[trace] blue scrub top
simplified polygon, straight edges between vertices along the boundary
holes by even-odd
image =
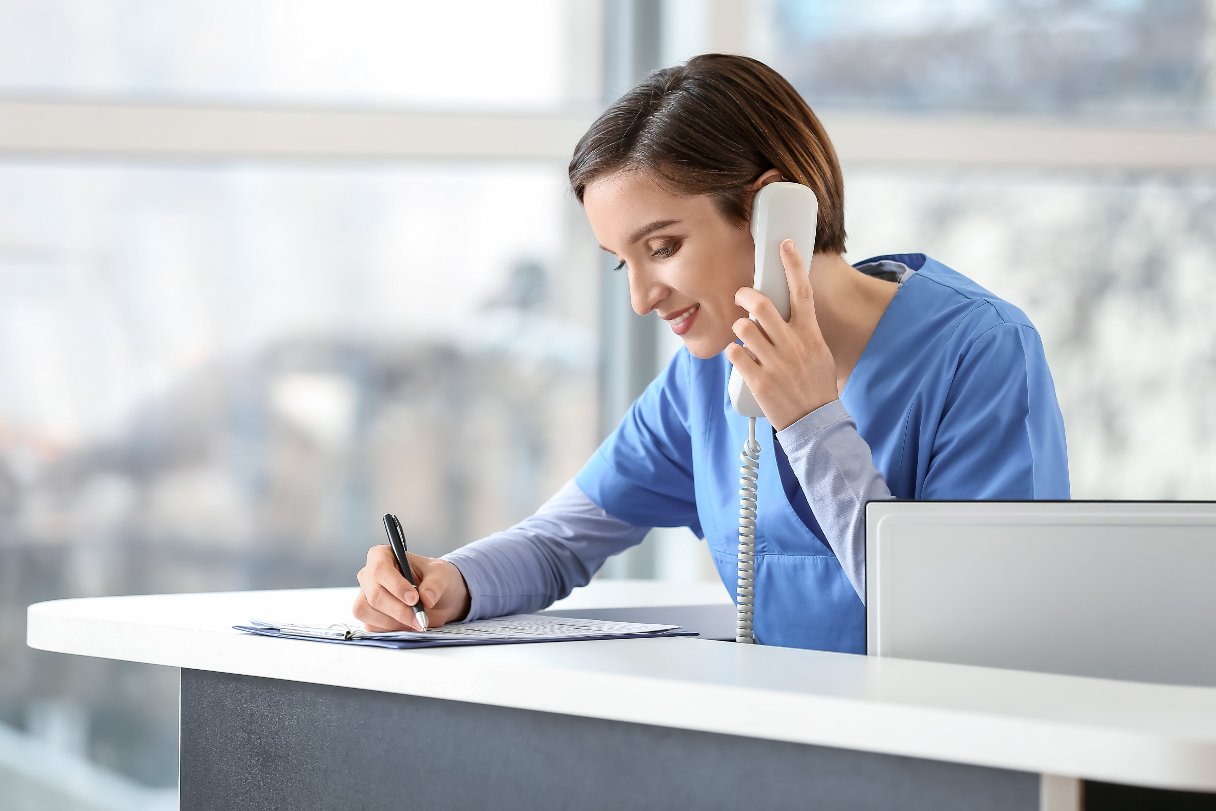
[[[1069,491],[1064,426],[1040,337],[1024,313],[955,271],[922,254],[880,256],[863,264],[891,260],[917,271],[905,279],[883,315],[840,396],[894,498],[903,499],[974,500],[1068,499]],[[723,583],[734,595],[737,573],[739,454],[747,435],[748,420],[733,411],[726,389],[731,366],[722,354],[702,361],[681,348],[664,372],[650,385],[577,476],[577,484],[598,506],[619,519],[643,526],[686,526],[707,542]],[[766,420],[757,420],[757,436],[762,446],[756,544],[755,639],[762,644],[865,653],[865,609],[814,518],[814,509],[793,477],[785,454]]]

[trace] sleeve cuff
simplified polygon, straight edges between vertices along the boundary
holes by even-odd
[[[816,409],[785,428],[776,432],[776,437],[787,454],[798,448],[804,448],[814,440],[818,434],[835,425],[851,419],[841,400],[836,399]]]

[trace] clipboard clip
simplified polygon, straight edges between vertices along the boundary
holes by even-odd
[[[345,624],[337,623],[326,626],[318,626],[291,624],[279,624],[259,622],[255,621],[255,624],[276,630],[283,635],[311,638],[350,640],[358,637],[359,633]]]

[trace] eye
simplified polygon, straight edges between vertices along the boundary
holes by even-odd
[[[616,266],[612,268],[613,272],[617,272],[623,269],[626,264],[624,260],[620,260]]]
[[[665,258],[674,254],[679,246],[675,243],[670,243],[658,248],[650,255],[654,258]]]

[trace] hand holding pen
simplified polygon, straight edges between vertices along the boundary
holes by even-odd
[[[386,513],[383,517],[384,525],[397,566],[401,573],[412,586],[417,590],[418,585],[411,568],[404,534],[399,521],[394,514]],[[419,630],[425,631],[428,627],[427,617],[420,600],[413,602],[412,608]]]
[[[360,592],[352,608],[353,615],[371,631],[425,630],[464,619],[470,608],[469,592],[463,577],[455,565],[445,560],[430,558],[408,552],[400,523],[393,514],[385,514],[384,523],[390,544],[371,547],[368,553],[367,563],[358,573]]]

